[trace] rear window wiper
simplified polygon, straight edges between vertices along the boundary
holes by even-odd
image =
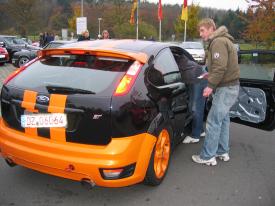
[[[69,87],[61,86],[51,85],[47,85],[46,87],[49,93],[57,93],[74,94],[96,94],[95,92],[83,89]]]

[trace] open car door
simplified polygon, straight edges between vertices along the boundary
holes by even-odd
[[[275,129],[275,74],[274,76],[275,68],[275,51],[239,51],[239,62],[241,74],[241,80],[240,78],[241,85],[238,99],[231,109],[230,112],[231,121],[234,122],[260,129],[265,130],[271,131]]]

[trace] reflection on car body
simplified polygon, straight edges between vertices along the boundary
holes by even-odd
[[[75,180],[87,184],[108,187],[121,187],[143,182],[152,185],[159,185],[167,173],[173,148],[186,136],[192,118],[191,111],[188,110],[188,84],[183,83],[177,60],[182,55],[190,56],[184,49],[175,45],[156,42],[129,40],[96,40],[63,45],[59,48],[42,50],[37,58],[31,61],[6,79],[2,89],[1,101],[2,115],[0,122],[0,153],[9,165],[21,165],[45,173]],[[259,88],[265,93],[266,103],[266,110],[259,123],[251,122],[250,126],[273,131],[275,124],[274,101],[275,83],[270,81],[261,82],[249,80],[241,80],[246,89]],[[233,120],[245,125],[247,120],[243,120],[237,115]],[[45,99],[50,101],[37,101],[37,97]]]

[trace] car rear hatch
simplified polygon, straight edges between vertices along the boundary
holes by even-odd
[[[100,56],[79,52],[56,52],[45,54],[13,78],[12,78],[2,87],[1,102],[2,116],[9,127],[24,132],[29,135],[37,136],[54,140],[86,144],[105,145],[111,141],[111,102],[114,91],[128,69],[133,64],[134,60],[129,58],[111,57],[105,54]]]

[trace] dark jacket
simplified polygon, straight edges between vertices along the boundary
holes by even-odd
[[[86,37],[82,35],[81,34],[78,38],[78,41],[81,41],[90,40],[90,36]]]
[[[202,66],[195,62],[189,59],[188,59],[184,54],[179,57],[178,57],[177,61],[183,82],[189,84],[195,84],[202,80],[198,79],[198,77],[204,73]]]
[[[228,29],[224,26],[219,27],[209,38],[209,43],[207,63],[209,72],[208,79],[208,87],[215,89],[217,87],[221,87],[239,84],[240,72],[238,62],[238,58],[237,51],[233,43],[234,38],[228,34]]]

